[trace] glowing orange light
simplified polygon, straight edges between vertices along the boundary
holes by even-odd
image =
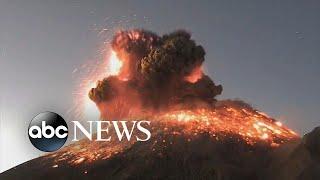
[[[191,83],[195,83],[200,79],[201,79],[203,74],[202,71],[202,67],[200,66],[196,68],[191,72],[191,74],[185,77],[185,80]]]
[[[120,72],[121,68],[123,64],[122,61],[119,60],[115,52],[113,51],[112,50],[111,55],[109,59],[109,67],[108,67],[110,75],[118,75]]]
[[[83,66],[86,67],[95,73],[89,73],[80,86],[80,92],[75,94],[79,95],[76,97],[77,101],[81,100],[80,101],[81,106],[79,106],[77,112],[79,111],[81,113],[78,113],[80,117],[86,119],[95,120],[100,119],[100,112],[95,103],[88,97],[88,93],[91,89],[96,87],[96,84],[98,80],[102,79],[111,75],[118,75],[120,72],[123,63],[118,58],[115,52],[111,51],[110,55],[101,63],[96,65],[92,64],[87,64]]]
[[[183,132],[189,134],[198,134],[202,132],[209,132],[214,138],[216,135],[216,133],[229,133],[239,135],[249,144],[254,144],[259,141],[264,141],[271,145],[272,147],[276,147],[276,144],[280,144],[284,142],[282,141],[293,139],[298,137],[296,133],[289,129],[285,127],[278,121],[276,121],[260,112],[247,109],[247,110],[234,107],[230,107],[226,108],[219,108],[212,110],[204,109],[184,110],[168,112],[162,115],[158,116],[158,120],[167,122],[168,125],[173,124],[181,124],[184,128]]]

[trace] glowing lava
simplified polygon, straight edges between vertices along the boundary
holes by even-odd
[[[217,134],[234,135],[241,137],[248,143],[252,145],[260,141],[264,141],[272,146],[276,146],[292,139],[298,138],[297,134],[288,128],[284,127],[281,123],[255,110],[249,108],[227,107],[219,107],[213,110],[204,109],[188,110],[183,110],[164,113],[157,118],[158,120],[166,122],[168,126],[177,125],[183,126],[183,133],[190,134],[208,133],[214,138]]]
[[[206,137],[209,135],[212,141],[226,143],[232,141],[241,144],[245,143],[249,146],[254,146],[257,144],[263,145],[264,148],[272,148],[280,146],[280,145],[299,138],[297,134],[277,121],[250,107],[239,107],[231,104],[227,106],[219,106],[213,109],[178,110],[152,115],[144,118],[150,120],[152,128],[151,143],[146,144],[145,151],[159,152],[160,154],[167,146],[172,146],[183,138],[188,143],[199,137]],[[52,167],[55,168],[60,164],[65,162],[76,166],[85,163],[91,163],[97,160],[106,160],[123,151],[131,147],[137,142],[134,139],[130,141],[125,140],[120,142],[112,138],[110,142],[92,141],[84,139],[75,144],[65,147],[57,153],[51,154],[46,158],[54,158],[55,161]]]

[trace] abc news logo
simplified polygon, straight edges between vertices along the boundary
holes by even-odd
[[[29,125],[28,132],[29,138],[34,147],[42,151],[46,152],[50,152],[55,151],[61,148],[65,143],[68,137],[68,127],[66,121],[59,115],[53,112],[44,112],[39,114],[33,118]],[[137,134],[135,137],[137,141],[147,141],[151,138],[151,134],[149,130],[144,125],[150,125],[150,121],[129,121],[131,122],[123,121],[88,121],[89,128],[87,130],[79,121],[72,121],[74,129],[73,136],[73,141],[79,141],[77,137],[77,133],[80,132],[84,135],[90,140],[94,140],[93,137],[93,125],[95,122],[96,132],[96,137],[95,141],[110,141],[112,137],[109,135],[108,137],[109,127],[113,127],[116,133],[117,138],[120,142],[125,138],[129,141],[133,136],[133,132],[136,128],[140,133],[139,137]],[[131,127],[126,126],[130,122]]]
[[[55,151],[61,148],[65,143],[68,137],[68,128],[67,124],[63,118],[59,115],[53,112],[44,112],[37,115],[37,116],[33,118],[29,125],[28,132],[29,138],[34,147],[42,151],[49,152]]]

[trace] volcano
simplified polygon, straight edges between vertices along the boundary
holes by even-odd
[[[154,179],[215,179],[219,180],[240,179],[250,180],[263,179],[320,179],[320,128],[316,129],[302,138],[289,128],[262,112],[239,100],[217,100],[217,96],[221,94],[223,89],[221,85],[216,85],[212,79],[203,72],[202,68],[205,57],[204,48],[193,40],[188,32],[181,30],[160,36],[147,30],[131,30],[118,32],[111,43],[112,51],[110,61],[111,73],[99,81],[89,90],[85,90],[86,98],[90,98],[90,103],[94,102],[100,115],[100,120],[150,120],[151,139],[145,142],[112,140],[107,142],[90,141],[85,139],[69,145],[58,151],[32,160],[11,169],[1,174],[0,179]]]

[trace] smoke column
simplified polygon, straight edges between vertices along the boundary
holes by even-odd
[[[145,30],[139,30],[135,29],[116,33],[111,43],[112,50],[121,62],[121,67],[118,73],[113,76],[110,76],[98,82],[96,87],[91,89],[89,96],[98,106],[103,118],[120,118],[140,114],[141,112],[150,113],[175,109],[201,107],[213,107],[216,101],[215,97],[222,93],[222,85],[216,85],[202,70],[202,65],[205,59],[205,53],[204,49],[201,45],[197,45],[188,32],[181,30],[161,36]]]

